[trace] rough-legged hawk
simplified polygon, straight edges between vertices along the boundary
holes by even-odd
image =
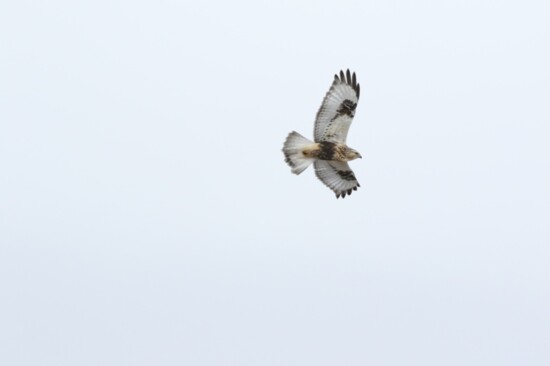
[[[300,174],[313,162],[316,176],[327,186],[335,192],[337,198],[349,195],[360,186],[353,172],[347,162],[361,157],[360,153],[346,145],[346,139],[348,131],[354,116],[360,93],[360,87],[357,82],[355,73],[350,74],[349,68],[345,73],[341,70],[339,75],[335,75],[334,80],[316,116],[314,131],[314,142],[294,131],[289,134],[282,150],[285,156],[285,161],[291,168],[292,173]]]

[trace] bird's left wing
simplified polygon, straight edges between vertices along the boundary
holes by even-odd
[[[360,186],[353,172],[346,162],[320,160],[316,160],[314,163],[315,172],[317,177],[328,187],[335,192],[337,198],[341,197],[343,198],[347,195],[349,195]]]
[[[351,74],[348,68],[345,74],[342,70],[339,75],[335,75],[333,83],[325,96],[322,104],[316,116],[314,131],[314,138],[315,142],[326,141],[340,142],[345,143],[347,137],[348,131],[354,116],[360,93],[360,87],[357,81],[355,73]]]

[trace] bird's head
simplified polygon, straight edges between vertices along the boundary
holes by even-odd
[[[361,154],[357,151],[353,149],[349,148],[348,149],[346,156],[348,160],[354,160],[358,158],[362,158]]]

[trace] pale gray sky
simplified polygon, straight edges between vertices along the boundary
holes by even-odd
[[[546,1],[204,1],[6,1],[0,7],[0,365],[380,365],[550,365],[550,46],[550,3]],[[279,148],[291,129],[311,137],[315,113],[336,72],[347,67],[357,72],[362,94],[348,140],[365,158],[350,163],[362,187],[350,197],[340,201],[308,171],[299,176],[292,175]]]

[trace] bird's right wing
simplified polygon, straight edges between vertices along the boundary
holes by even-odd
[[[340,71],[340,75],[335,75],[333,83],[325,96],[322,104],[316,116],[314,131],[314,142],[329,141],[345,143],[349,129],[354,116],[360,93],[360,86],[357,82],[356,73],[350,74],[349,68],[346,72]]]

